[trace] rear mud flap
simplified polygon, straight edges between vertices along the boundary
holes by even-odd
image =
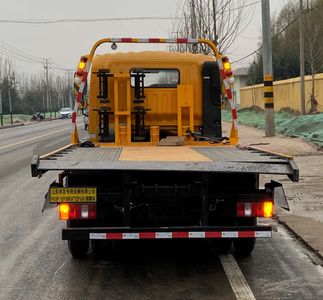
[[[50,203],[49,198],[49,191],[48,191],[45,196],[45,201],[43,206],[42,213],[46,210],[49,209],[57,207],[57,203]],[[57,186],[57,183],[55,181],[50,185],[49,189],[54,186]]]
[[[272,198],[274,199],[275,205],[280,207],[288,211],[290,210],[286,195],[282,185],[278,182],[274,181],[271,181],[271,183],[266,184],[266,190],[269,189],[269,190],[272,194]]]

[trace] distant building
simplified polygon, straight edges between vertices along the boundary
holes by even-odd
[[[233,96],[236,101],[237,104],[240,104],[240,89],[246,85],[248,78],[248,72],[249,68],[239,68],[235,70],[234,71],[234,76],[235,80],[233,88]]]

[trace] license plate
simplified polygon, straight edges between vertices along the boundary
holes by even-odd
[[[90,187],[86,188],[82,187],[70,187],[64,188],[54,187],[49,189],[49,199],[51,203],[73,202],[88,202],[92,203],[97,201],[97,197],[96,188]]]

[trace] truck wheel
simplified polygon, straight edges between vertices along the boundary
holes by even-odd
[[[213,249],[215,250],[216,254],[228,254],[230,251],[232,247],[232,239],[230,238],[226,238],[224,239],[211,239],[210,242]]]
[[[253,250],[255,246],[256,240],[256,238],[241,238],[239,239],[235,239],[233,242],[234,247],[236,255],[242,257],[249,256]],[[257,218],[239,218],[235,223],[239,226],[256,226],[257,224]]]
[[[249,256],[253,250],[256,242],[256,238],[240,238],[242,239],[237,239],[233,241],[233,243],[236,255],[244,257],[247,256]]]
[[[101,240],[92,240],[91,242],[92,252],[93,258],[99,260],[104,259],[108,259],[109,257],[110,252],[112,244],[112,242],[111,241]]]
[[[230,251],[232,247],[232,239],[228,238],[224,238],[226,239],[219,239],[215,240],[214,247],[215,245],[215,249],[217,253],[218,254],[228,254]]]
[[[87,240],[68,240],[68,247],[71,254],[75,259],[81,259],[86,257],[89,249],[89,241]]]

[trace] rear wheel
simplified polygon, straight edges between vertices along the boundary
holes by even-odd
[[[69,240],[68,243],[68,248],[72,256],[77,259],[81,259],[86,257],[89,249],[89,241],[87,240]]]
[[[108,259],[111,252],[112,244],[112,242],[111,241],[103,240],[91,240],[92,254],[94,258],[95,259],[99,260],[104,259]]]
[[[238,239],[233,242],[236,255],[246,257],[244,256],[249,256],[253,250],[255,246],[256,240],[256,238],[240,238],[242,239]]]
[[[218,254],[227,254],[231,251],[232,245],[232,239],[228,238],[224,238],[226,239],[218,239],[214,241],[214,243],[215,249]]]
[[[254,248],[256,243],[256,238],[241,238],[233,240],[233,243],[236,255],[244,257],[250,255]],[[257,224],[257,218],[242,218],[238,220],[237,221],[237,225],[242,226],[256,226]]]
[[[89,250],[89,240],[68,240],[68,248],[73,258],[78,259],[82,259],[87,257],[87,254]],[[83,225],[80,221],[76,220],[71,220],[67,221],[67,228],[75,228],[80,227]]]

